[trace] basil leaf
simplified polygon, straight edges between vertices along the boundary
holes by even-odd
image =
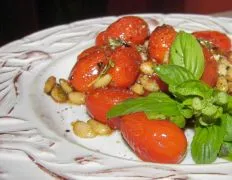
[[[226,112],[227,112],[232,115],[232,96],[228,96],[228,102],[226,108]]]
[[[224,134],[224,129],[222,126],[218,125],[213,125],[211,126],[205,126],[207,127],[200,126],[196,127],[195,132],[191,145],[191,151],[192,157],[195,162],[199,164],[204,164],[211,163],[215,161],[220,150],[220,148],[223,142]]]
[[[178,127],[183,128],[185,127],[186,121],[184,117],[182,116],[174,116],[170,118],[170,121],[176,124]]]
[[[227,160],[232,161],[232,142],[224,142],[221,147],[219,154],[219,157],[223,158]]]
[[[113,107],[108,112],[106,117],[111,118],[131,113],[138,112],[145,112],[148,116],[148,118],[153,116],[153,117],[158,115],[171,116],[176,116],[181,115],[180,108],[181,110],[181,105],[177,102],[172,99],[167,95],[165,93],[157,92],[156,93],[152,93],[145,97],[141,97],[137,98],[129,99]]]
[[[224,141],[231,141],[232,143],[232,116],[228,114],[223,114],[221,117],[222,123],[225,129],[225,132]]]
[[[169,85],[173,85],[175,86],[180,84],[184,82],[189,80],[193,80],[194,78],[193,74],[188,71],[184,68],[176,65],[162,65],[158,66],[154,69],[155,71],[161,79],[162,80]]]
[[[207,98],[211,97],[213,93],[213,89],[211,88],[207,85],[198,80],[188,80],[190,81],[186,81],[177,86],[173,86],[169,87],[169,89],[172,93],[178,97],[179,96],[185,96],[183,97],[192,96],[199,96],[203,98]]]
[[[181,31],[180,31],[177,35],[175,40],[172,45],[170,51],[170,64],[181,66],[185,68],[193,74],[196,79],[200,79],[203,73],[204,69],[204,55],[201,47],[199,43],[196,38],[192,35],[188,33]]]

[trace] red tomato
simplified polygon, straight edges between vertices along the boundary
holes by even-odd
[[[119,129],[120,129],[121,119],[120,117],[115,117],[117,118],[112,118],[108,120],[107,121],[107,125],[112,129],[116,129],[114,130]]]
[[[103,33],[98,36],[97,37],[96,43],[99,45],[108,44],[108,39],[111,38],[116,39],[120,39],[130,44],[143,44],[147,38],[149,34],[149,29],[147,23],[142,19],[138,17],[132,16],[126,16],[119,19],[115,22],[110,25],[106,30],[107,33]]]
[[[150,38],[149,39],[148,52],[152,60],[160,64],[162,64],[166,53],[168,53],[169,49],[170,49],[171,45],[175,38],[177,33],[176,32],[172,26],[168,25],[161,25],[163,26],[158,26],[151,34]]]
[[[126,88],[133,84],[136,80],[137,77],[139,73],[139,66],[141,62],[141,57],[140,55],[134,47],[127,47],[121,46],[123,47],[116,48],[112,54],[113,55],[109,58],[113,61],[114,65],[114,67],[110,69],[108,73],[112,76],[112,80],[110,84],[111,86],[115,87],[119,87]]]
[[[129,91],[124,89],[109,88],[105,88],[103,89],[97,89],[92,91],[87,95],[86,100],[86,106],[87,110],[91,117],[103,123],[107,123],[107,119],[106,115],[110,108],[119,103],[129,98],[131,98],[135,97],[132,92]],[[120,120],[114,119],[116,120],[111,120],[111,123],[109,123],[111,126],[112,128],[113,126],[118,127],[119,121]]]
[[[207,84],[212,87],[215,87],[217,82],[218,76],[218,65],[212,54],[207,48],[203,48],[203,51],[205,59],[205,68],[202,76],[201,79],[203,81]]]
[[[231,49],[231,41],[229,37],[227,35],[217,31],[197,31],[199,32],[194,32],[193,34],[196,38],[201,39],[203,39],[209,41],[214,45],[223,51],[227,52],[228,51]]]
[[[69,80],[74,89],[78,91],[84,92],[88,91],[92,89],[91,83],[97,78],[99,74],[102,69],[100,68],[102,67],[108,63],[108,58],[107,60],[105,49],[97,46],[88,49],[84,51],[78,56],[79,60],[77,62],[74,66],[70,74]]]
[[[96,38],[95,43],[97,46],[100,46],[108,44],[107,33],[106,31],[103,31],[99,33]]]
[[[155,162],[160,163],[178,163],[182,160],[185,155],[186,150],[187,146],[187,141],[183,131],[179,128],[173,123],[169,121],[165,120],[148,120],[144,113],[135,113],[122,117],[121,126],[121,132],[124,138],[137,155],[140,158],[145,161]]]

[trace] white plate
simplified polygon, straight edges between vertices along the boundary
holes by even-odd
[[[70,123],[76,119],[85,120],[89,119],[84,106],[72,106],[65,104],[58,104],[53,102],[48,96],[43,93],[44,82],[50,75],[54,75],[59,78],[67,78],[70,71],[76,60],[76,56],[84,49],[93,45],[96,35],[107,27],[111,22],[115,21],[119,17],[106,17],[76,22],[66,25],[59,26],[36,33],[14,42],[0,48],[0,179],[42,179],[44,180],[57,178],[58,179],[173,179],[178,178],[185,179],[189,178],[204,179],[232,179],[232,164],[219,159],[216,163],[209,165],[194,165],[190,156],[188,155],[181,165],[167,165],[142,162],[131,152],[122,139],[119,132],[115,132],[109,137],[99,137],[88,140],[79,138],[73,135],[70,128]],[[152,31],[155,26],[165,23],[186,31],[205,30],[216,30],[224,32],[228,34],[232,34],[232,19],[226,18],[218,18],[205,16],[176,14],[169,15],[155,14],[140,14],[149,24]],[[187,129],[186,134],[191,139],[192,131]]]

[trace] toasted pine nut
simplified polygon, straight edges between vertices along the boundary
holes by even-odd
[[[84,93],[78,92],[70,92],[68,95],[68,97],[71,103],[79,105],[84,104],[85,104],[85,97],[86,97]]]
[[[222,76],[226,76],[227,72],[227,65],[224,63],[219,63],[218,66],[218,74]]]
[[[152,75],[154,73],[153,66],[154,68],[154,63],[151,61],[145,61],[147,62],[143,62],[140,66],[140,71],[147,75]]]
[[[110,127],[95,120],[91,119],[87,121],[87,124],[90,125],[94,132],[99,135],[108,135],[112,133],[112,131]]]
[[[140,56],[143,61],[146,61],[148,58],[147,54],[142,52],[140,52]]]
[[[45,83],[44,90],[45,93],[50,94],[50,93],[56,84],[56,78],[54,76],[50,76],[46,81]]]
[[[137,83],[135,83],[135,84],[131,86],[131,90],[137,94],[139,95],[143,95],[144,94],[144,90],[142,85]]]
[[[61,86],[63,90],[67,93],[69,93],[73,91],[72,87],[70,86],[67,80],[63,79],[59,79],[60,86]]]
[[[67,95],[61,87],[60,85],[56,85],[52,90],[51,93],[51,97],[57,102],[66,102],[68,99]]]
[[[84,122],[80,121],[75,121],[77,122],[73,122],[72,125],[74,134],[78,136],[78,137],[85,138],[92,138],[96,136],[97,134],[93,130],[90,125]]]
[[[145,76],[141,76],[139,79],[139,80],[143,86],[144,89],[151,92],[155,92],[159,90],[159,87],[157,83],[149,78],[147,75],[143,75]]]
[[[230,67],[227,71],[226,78],[228,81],[232,81],[232,67]]]
[[[144,89],[146,89],[146,90],[151,92],[155,92],[159,90],[159,88],[158,84],[154,81],[148,81],[147,83],[143,84]]]
[[[231,94],[232,94],[232,82],[228,82],[228,93]]]
[[[220,76],[217,81],[216,88],[219,90],[226,92],[228,91],[228,84],[226,78],[224,76]]]
[[[169,60],[169,51],[166,51],[164,55],[163,63],[166,64],[168,64]]]
[[[221,63],[226,65],[226,67],[232,67],[232,63],[231,65],[232,60],[230,63],[229,58],[228,60],[225,56],[221,56],[220,59],[219,63],[221,64]]]
[[[230,51],[227,55],[228,61],[231,62],[232,62],[232,51]]]
[[[146,40],[144,44],[145,47],[148,48],[149,40]]]
[[[94,88],[99,88],[106,87],[110,82],[112,78],[110,74],[107,74],[103,76],[98,79],[97,80],[93,85]]]

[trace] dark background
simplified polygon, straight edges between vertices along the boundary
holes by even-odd
[[[113,15],[136,13],[189,13],[208,14],[228,10],[232,10],[232,0],[221,0],[216,2],[212,0],[141,0],[0,0],[0,46],[29,34],[49,27],[74,21],[93,17]]]

